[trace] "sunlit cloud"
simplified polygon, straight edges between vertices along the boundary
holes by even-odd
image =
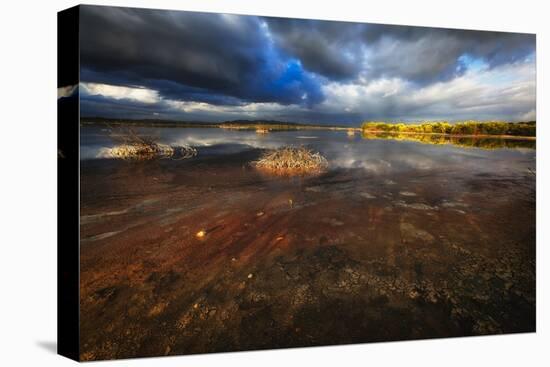
[[[471,70],[462,75],[447,81],[442,81],[421,87],[405,80],[396,78],[388,79],[379,79],[366,83],[352,81],[348,83],[330,83],[325,86],[326,101],[319,107],[330,111],[339,108],[346,108],[359,114],[365,119],[400,119],[404,120],[463,119],[472,118],[476,119],[533,117],[535,109],[536,78],[533,64],[518,63],[501,66],[491,69],[480,68]]]
[[[85,82],[80,85],[83,93],[90,95],[97,95],[118,100],[125,99],[150,104],[157,103],[161,100],[157,91],[141,87],[130,87],[96,83],[89,83]]]

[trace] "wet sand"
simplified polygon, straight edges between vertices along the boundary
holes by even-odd
[[[81,161],[81,359],[90,360],[385,341],[525,332],[535,331],[535,176],[527,171],[512,175],[474,171],[468,174],[441,167],[428,170],[405,170],[375,174],[361,169],[336,168],[314,178],[289,178],[263,176],[248,164],[262,153],[258,148],[222,156],[200,156],[186,161],[157,160],[145,162],[128,162],[102,159]]]

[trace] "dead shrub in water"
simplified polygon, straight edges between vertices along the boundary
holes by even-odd
[[[171,157],[173,154],[173,148],[169,146],[157,144],[153,145],[137,144],[122,144],[124,145],[119,145],[110,149],[110,155],[114,158],[126,159],[147,160],[156,158],[161,157]]]
[[[157,143],[154,137],[142,135],[138,135],[133,129],[129,128],[124,132],[119,131],[115,133],[111,132],[111,138],[120,144],[108,150],[109,155],[113,158],[137,160],[148,160],[158,158],[185,159],[197,155],[196,149],[189,146],[173,146]]]
[[[268,173],[287,176],[290,175],[304,175],[322,173],[328,166],[328,161],[319,153],[315,153],[304,147],[283,147],[278,149],[264,153],[260,159],[253,163],[257,168]]]

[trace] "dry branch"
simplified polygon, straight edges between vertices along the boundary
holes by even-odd
[[[319,153],[315,153],[304,147],[283,147],[275,150],[266,152],[259,160],[253,163],[259,169],[268,173],[287,176],[296,175],[305,175],[321,173],[328,167],[328,161]]]
[[[159,158],[184,159],[190,158],[197,155],[197,150],[190,146],[173,146],[157,143],[155,137],[144,135],[138,135],[133,129],[129,128],[124,131],[111,132],[111,138],[119,144],[109,150],[109,154],[112,158],[136,160],[147,160]]]

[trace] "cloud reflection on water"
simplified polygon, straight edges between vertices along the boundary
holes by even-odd
[[[137,132],[157,137],[159,142],[172,145],[188,145],[198,148],[199,156],[231,154],[253,149],[275,149],[287,145],[304,146],[320,152],[328,159],[331,168],[352,169],[360,169],[369,174],[387,174],[408,171],[420,171],[424,172],[441,170],[468,173],[475,172],[512,172],[516,170],[525,170],[525,165],[534,166],[535,150],[527,149],[499,149],[487,150],[476,148],[466,148],[449,144],[435,145],[411,141],[398,141],[383,139],[363,139],[359,136],[350,139],[344,131],[315,131],[315,134],[308,134],[303,131],[287,131],[258,134],[254,131],[231,131],[213,128],[139,128]],[[108,158],[107,152],[114,144],[106,131],[97,127],[82,127],[81,132],[81,159]]]

